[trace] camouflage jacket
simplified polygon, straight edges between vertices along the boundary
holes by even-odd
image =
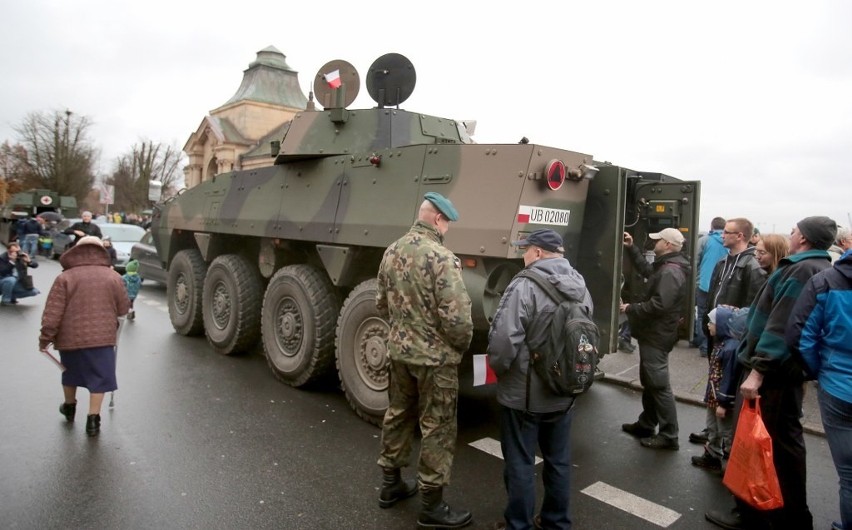
[[[378,311],[390,324],[388,354],[392,360],[424,366],[457,365],[472,341],[473,325],[471,315],[471,302],[462,279],[460,262],[454,254],[443,246],[443,238],[435,227],[418,220],[404,236],[389,246],[385,252],[379,269],[376,301]]]

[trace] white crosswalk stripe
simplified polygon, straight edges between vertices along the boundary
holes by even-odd
[[[668,527],[680,518],[681,514],[670,509],[628,492],[599,481],[585,488],[581,492],[597,500],[664,528]],[[487,437],[468,443],[473,447],[498,458],[503,459],[500,441]],[[543,461],[540,457],[536,457],[536,466]]]
[[[674,523],[682,515],[677,512],[625,491],[602,482],[597,482],[580,491],[583,493],[600,501],[639,517],[656,525],[665,528]]]

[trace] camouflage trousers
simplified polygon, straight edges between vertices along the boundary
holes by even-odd
[[[435,487],[448,485],[454,456],[457,433],[458,371],[457,365],[445,366],[422,366],[390,361],[389,366],[389,405],[384,417],[382,433],[382,448],[378,464],[383,467],[398,468],[408,465],[418,421],[421,433],[421,442],[418,466],[418,478],[420,486]]]

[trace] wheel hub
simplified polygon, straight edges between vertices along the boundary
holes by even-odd
[[[218,329],[224,329],[230,320],[231,310],[231,300],[227,288],[224,283],[220,282],[215,287],[212,299],[212,314],[214,322]]]
[[[282,301],[279,307],[276,328],[277,341],[283,354],[289,357],[295,356],[299,352],[299,347],[302,341],[302,331],[303,329],[302,316],[296,304],[292,299]]]
[[[385,391],[388,386],[388,361],[386,344],[388,332],[387,324],[383,320],[376,318],[372,318],[363,322],[356,333],[356,342],[358,346],[356,364],[360,377],[369,388],[375,391]]]

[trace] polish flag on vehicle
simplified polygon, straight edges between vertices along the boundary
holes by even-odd
[[[496,374],[491,370],[488,360],[488,355],[484,354],[479,354],[477,355],[473,355],[473,365],[474,371],[473,382],[473,386],[480,386],[488,384],[492,384],[497,382]]]
[[[341,87],[341,82],[339,70],[335,70],[331,72],[324,75],[326,81],[331,88],[335,89]]]

